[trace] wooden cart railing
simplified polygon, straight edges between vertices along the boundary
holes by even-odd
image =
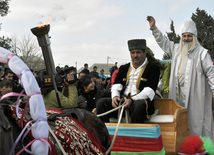
[[[147,123],[152,124],[158,124],[160,127],[163,143],[165,150],[167,154],[177,154],[179,147],[180,143],[181,144],[185,137],[189,136],[190,132],[188,126],[188,117],[187,108],[185,108],[176,104],[175,100],[171,99],[155,99],[155,109],[159,109],[159,111],[157,115],[150,119]]]

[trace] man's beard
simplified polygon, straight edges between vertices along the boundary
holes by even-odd
[[[184,55],[185,54],[186,55],[187,54],[190,49],[191,51],[191,49],[193,42],[185,42],[184,41],[183,46],[181,49],[181,54]]]
[[[196,42],[194,38],[193,37],[193,41],[189,42],[184,42],[182,39],[181,42],[180,47],[178,52],[177,55],[178,57],[181,53],[181,55],[186,55],[188,52],[189,51],[194,49],[196,45]]]

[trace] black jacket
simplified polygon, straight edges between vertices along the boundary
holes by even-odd
[[[155,93],[159,80],[160,73],[160,69],[157,65],[153,65],[155,64],[149,62],[146,67],[141,77],[139,85],[138,84],[137,89],[139,89],[139,91],[142,91],[144,87],[149,87],[153,89]],[[117,84],[118,83],[123,85],[123,91],[121,91],[122,94],[127,85],[127,73],[129,69],[130,65],[130,63],[127,64],[123,65],[119,68],[119,71],[115,80],[115,83],[113,84]]]
[[[154,92],[156,91],[159,80],[160,72],[160,67],[152,63],[148,62],[148,63],[142,75],[138,80],[140,80],[137,84],[136,86],[138,90],[138,92],[142,91],[145,87],[149,87],[154,90]],[[122,84],[123,86],[123,88],[121,92],[121,96],[123,96],[124,91],[128,83],[128,77],[127,75],[129,70],[130,64],[129,62],[128,64],[122,65],[119,69],[119,71],[115,80],[115,83],[113,84]],[[154,106],[154,100],[150,101],[150,99],[146,99],[149,104],[148,105],[148,113],[149,115],[153,114],[155,109]]]
[[[111,95],[111,94],[110,90],[98,90],[95,86],[95,90],[94,90],[90,92],[86,93],[82,90],[81,92],[80,90],[80,96],[78,98],[78,104],[77,102],[78,106],[76,107],[80,108],[85,109],[89,111],[92,111],[95,107],[96,109],[96,103],[100,98],[105,97],[110,97]]]

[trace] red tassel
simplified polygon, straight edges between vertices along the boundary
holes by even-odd
[[[199,136],[192,135],[190,136],[185,138],[181,145],[180,146],[179,151],[180,153],[189,154],[203,153],[206,150],[203,147],[203,142]]]

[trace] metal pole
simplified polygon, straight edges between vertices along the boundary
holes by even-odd
[[[46,67],[46,69],[48,72],[48,74],[52,76],[52,79],[56,95],[57,100],[60,108],[62,107],[60,101],[59,97],[56,83],[55,79],[56,71],[54,63],[50,46],[50,40],[48,34],[48,33],[50,29],[50,25],[46,25],[45,27],[41,27],[41,28],[36,27],[31,29],[32,33],[37,36],[37,38],[39,45],[42,49],[42,52],[43,54]]]
[[[108,61],[110,58],[111,57],[107,56],[107,67],[108,65]]]

